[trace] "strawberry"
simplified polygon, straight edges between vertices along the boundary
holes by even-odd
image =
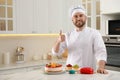
[[[65,66],[69,67],[73,67],[72,66],[71,64],[69,64]]]
[[[46,64],[46,67],[51,67],[51,65],[50,64]]]

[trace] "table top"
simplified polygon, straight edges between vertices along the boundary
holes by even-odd
[[[34,70],[26,72],[17,73],[4,75],[0,75],[0,80],[116,80],[120,79],[120,72],[116,71],[107,70],[108,72],[108,74],[102,74],[98,73],[90,74],[77,74],[79,73],[73,74],[69,74],[68,72],[64,72],[60,74],[49,75],[45,73],[44,72],[44,71],[40,69],[41,70],[37,69],[39,70]]]

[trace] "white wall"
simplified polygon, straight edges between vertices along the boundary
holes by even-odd
[[[27,62],[32,60],[32,58],[34,55],[35,54],[36,54],[41,58],[43,54],[48,53],[51,49],[54,44],[54,43],[56,40],[57,36],[8,36],[10,37],[6,36],[7,37],[3,36],[0,36],[0,65],[3,64],[3,56],[4,52],[10,52],[10,62],[13,63],[15,62],[15,53],[17,46],[21,46],[25,48],[25,51],[24,51],[26,59]]]

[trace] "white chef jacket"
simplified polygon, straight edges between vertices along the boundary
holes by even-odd
[[[52,47],[52,53],[57,55],[61,55],[67,47],[68,51],[68,56],[66,64],[70,64],[74,65],[77,64],[81,67],[93,67],[91,68],[96,69],[96,61],[102,60],[106,61],[107,57],[106,48],[103,41],[102,37],[98,31],[94,29],[87,27],[86,27],[81,31],[77,32],[75,29],[70,32],[67,32],[65,35],[65,41],[61,43],[59,48],[59,52],[57,54],[53,49]]]

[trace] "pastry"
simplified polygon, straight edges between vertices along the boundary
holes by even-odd
[[[66,66],[66,70],[72,70],[72,65],[71,64],[67,64]]]
[[[45,69],[45,71],[50,72],[57,72],[62,71],[62,64],[57,63],[53,62],[46,64]]]
[[[73,70],[77,70],[75,71],[79,70],[79,65],[75,64],[77,65],[73,65]]]

